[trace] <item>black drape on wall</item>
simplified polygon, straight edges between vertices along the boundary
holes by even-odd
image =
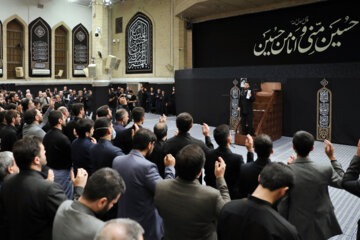
[[[320,82],[324,77],[329,81],[328,88],[333,92],[332,121],[332,141],[336,143],[355,145],[360,137],[360,67],[360,62],[355,63],[322,64],[308,65],[293,65],[246,67],[208,68],[176,71],[177,107],[178,112],[186,111],[192,114],[195,122],[200,123],[206,122],[211,125],[216,126],[224,123],[229,124],[230,106],[229,94],[234,78],[247,77],[251,84],[259,86],[259,81],[277,81],[282,83],[283,95],[283,136],[291,136],[300,129],[316,134],[316,124],[317,92],[321,87]]]

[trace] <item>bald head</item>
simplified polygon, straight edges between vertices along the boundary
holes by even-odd
[[[168,129],[166,124],[164,123],[158,123],[156,124],[155,125],[153,130],[156,136],[158,141],[159,141],[168,135],[167,134]]]
[[[108,221],[103,227],[97,234],[95,238],[95,240],[143,240],[143,235],[144,231],[142,227],[137,222],[130,219],[113,219],[115,220]]]

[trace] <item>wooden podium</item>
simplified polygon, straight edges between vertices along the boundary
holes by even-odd
[[[254,139],[261,134],[266,134],[270,136],[273,141],[281,138],[282,134],[282,100],[281,83],[266,82],[261,84],[262,91],[256,92],[256,96],[255,100],[253,104],[253,124],[255,131]],[[241,134],[241,127],[240,122],[236,125],[235,134],[235,144],[241,145],[245,145],[246,136]]]

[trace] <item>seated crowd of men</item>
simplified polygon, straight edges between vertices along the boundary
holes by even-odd
[[[141,107],[135,107],[132,111],[133,125],[128,127],[129,113],[125,108],[116,110],[114,123],[111,108],[106,105],[96,109],[96,121],[85,117],[84,103],[73,103],[71,107],[71,120],[66,106],[55,107],[55,101],[50,98],[48,109],[43,113],[28,101],[23,113],[19,112],[18,100],[10,99],[15,107],[0,111],[0,228],[3,239],[99,239],[144,240],[239,239],[326,239],[342,233],[328,191],[328,186],[344,189],[360,197],[360,140],[356,154],[345,172],[335,157],[333,145],[325,140],[325,152],[331,163],[325,164],[311,160],[310,153],[314,148],[314,137],[306,131],[297,131],[293,138],[293,147],[297,156],[289,159],[288,165],[270,160],[273,149],[273,143],[269,136],[262,134],[253,139],[249,134],[246,139],[247,161],[240,155],[231,152],[230,147],[232,140],[229,127],[223,124],[215,128],[213,135],[218,146],[215,150],[210,137],[210,128],[204,123],[202,127],[205,142],[191,136],[190,132],[193,125],[193,117],[188,113],[181,113],[176,118],[177,135],[167,140],[166,116],[161,117],[152,131],[143,127],[146,111]],[[258,157],[254,161],[254,151]]]

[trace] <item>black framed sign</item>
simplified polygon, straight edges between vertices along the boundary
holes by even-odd
[[[153,49],[152,51],[153,43],[153,29],[151,20],[147,16],[140,12],[139,12],[133,16],[127,25],[126,30],[126,73],[152,73],[153,69]]]
[[[29,73],[30,77],[51,77],[51,29],[48,23],[40,17],[30,23],[29,28],[29,67],[30,71]]]
[[[72,48],[73,55],[72,53],[73,69],[73,77],[85,77],[85,74],[83,70],[85,68],[89,65],[89,34],[87,30],[82,24],[79,24],[73,28],[72,33]]]
[[[3,75],[3,26],[1,20],[0,22],[0,77],[4,76]]]

